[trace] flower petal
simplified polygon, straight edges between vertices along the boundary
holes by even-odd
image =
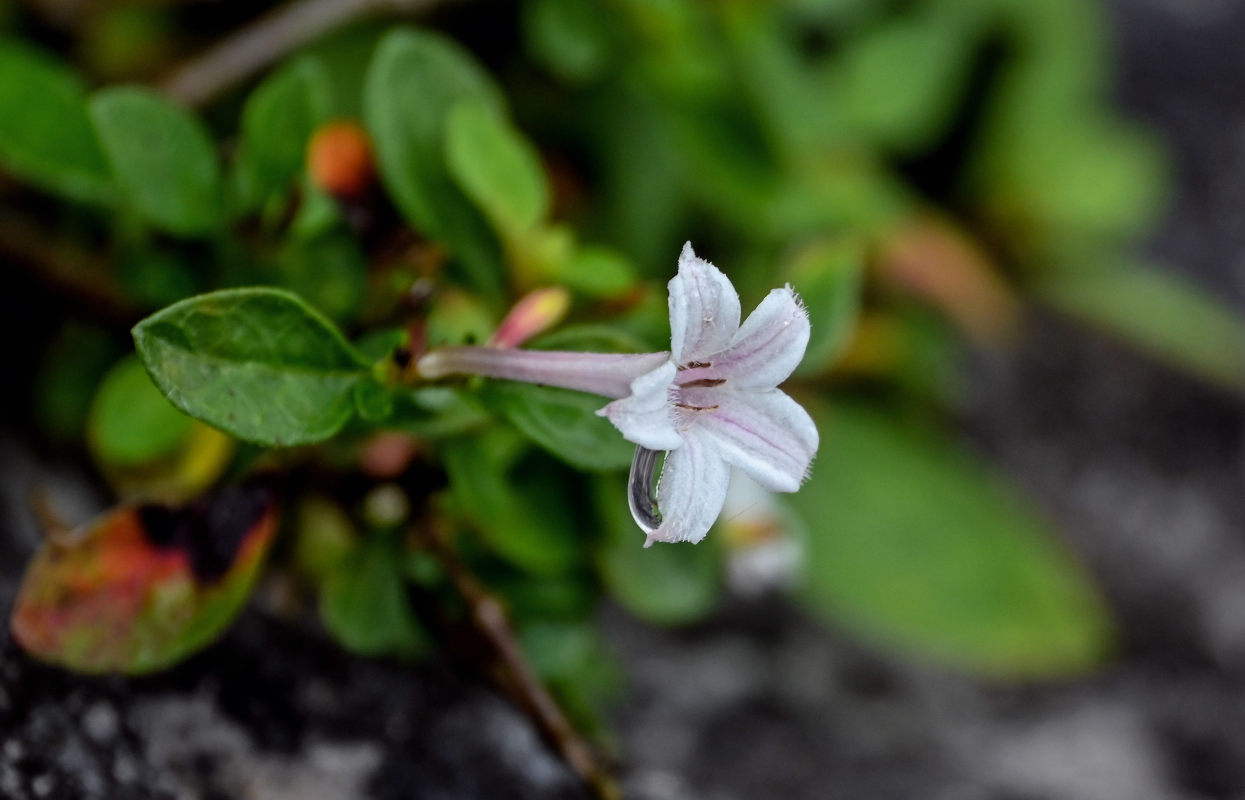
[[[676,363],[683,364],[702,359],[725,348],[731,341],[739,327],[741,312],[738,293],[724,274],[710,263],[695,256],[690,242],[685,244],[679,259],[678,274],[668,283],[672,354]]]
[[[700,414],[695,421],[696,433],[711,441],[721,458],[743,470],[756,482],[770,491],[795,492],[806,477],[819,443],[819,434],[810,416],[801,406],[780,390],[775,389],[765,392],[719,391],[716,397],[719,407],[712,412]]]
[[[715,451],[714,443],[694,433],[686,436],[682,447],[667,454],[657,489],[658,506],[662,516],[661,526],[649,536],[649,541],[674,542],[699,542],[707,533],[719,515],[725,500],[731,470]]]
[[[669,392],[677,371],[676,365],[671,360],[631,381],[631,395],[610,403],[596,412],[600,416],[607,417],[619,430],[627,440],[652,450],[675,450],[681,446],[683,439],[675,426],[670,413]]]
[[[793,290],[789,287],[772,290],[751,314],[734,336],[726,349],[713,357],[713,373],[729,379],[734,388],[772,389],[782,383],[794,370],[803,358],[810,337],[810,325],[806,311]]]

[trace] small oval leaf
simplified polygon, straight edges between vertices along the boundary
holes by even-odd
[[[156,505],[122,506],[107,513],[65,542],[49,536],[28,566],[11,618],[11,628],[16,641],[33,657],[80,672],[140,674],[167,667],[209,644],[226,628],[244,604],[276,528],[275,505],[269,492],[255,485],[229,487],[179,510]]]
[[[137,350],[158,388],[182,411],[245,440],[267,445],[284,446],[322,441],[337,432],[353,414],[353,387],[366,372],[366,364],[328,320],[291,293],[276,289],[251,288],[218,291],[181,301],[143,320],[132,330]]]
[[[98,91],[89,102],[90,115],[117,182],[130,206],[148,223],[173,235],[197,236],[213,232],[224,219],[220,175],[214,147],[207,133],[197,119],[151,91],[134,87],[120,87]]]
[[[1102,602],[1080,567],[1033,511],[980,467],[939,439],[911,430],[865,406],[840,403],[814,414],[824,442],[809,483],[790,499],[809,527],[805,598],[814,610],[866,637],[904,652],[987,674],[1018,677],[1042,677],[1081,672],[1100,663],[1111,646],[1111,626]]]
[[[364,117],[375,147],[381,179],[406,219],[418,230],[449,245],[455,257],[460,259],[472,284],[480,291],[499,294],[503,278],[500,248],[485,219],[449,178],[444,156],[445,122],[450,110],[462,101],[479,101],[501,111],[502,97],[489,77],[473,58],[454,41],[427,31],[399,30],[387,34],[379,44],[367,72],[364,90]]]
[[[446,124],[446,159],[451,174],[459,185],[489,217],[500,233],[510,237],[518,236],[544,220],[550,208],[550,191],[538,154],[527,139],[515,129],[491,106],[479,101],[461,103],[452,109]]]
[[[66,67],[43,53],[13,40],[0,39],[0,165],[24,179],[68,197],[86,201],[106,201],[113,196],[112,178],[86,112],[86,91],[80,79]]]

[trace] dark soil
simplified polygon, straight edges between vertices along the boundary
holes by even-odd
[[[993,685],[890,659],[812,623],[778,600],[732,602],[710,623],[680,634],[657,630],[610,611],[603,623],[629,675],[627,702],[614,713],[628,796],[652,800],[757,798],[869,800],[1197,800],[1245,798],[1245,410],[1232,400],[1058,318],[1038,312],[1015,358],[981,357],[973,364],[972,397],[962,416],[967,441],[1011,475],[1055,520],[1102,585],[1123,630],[1120,657],[1104,673],[1067,684],[1024,687]],[[140,680],[84,679],[30,663],[7,640],[0,644],[0,796],[8,798],[544,798],[581,797],[577,784],[520,715],[479,682],[438,662],[421,668],[349,657],[319,635],[251,610],[224,640],[169,674]],[[1115,0],[1110,6],[1120,48],[1119,102],[1162,134],[1174,153],[1177,190],[1170,214],[1149,246],[1153,254],[1245,311],[1245,7],[1234,0]],[[6,608],[35,537],[22,500],[30,482],[50,483],[88,508],[94,500],[73,468],[36,458],[11,438],[0,440],[5,479],[0,496],[0,607]]]

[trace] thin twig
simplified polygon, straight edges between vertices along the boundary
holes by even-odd
[[[294,0],[261,17],[173,69],[157,86],[161,91],[181,104],[193,108],[202,107],[223,92],[238,85],[291,52],[317,38],[354,20],[382,14],[409,14],[425,10],[436,4],[439,0]]]
[[[7,209],[0,209],[0,259],[23,270],[60,296],[79,306],[90,316],[110,324],[129,326],[139,319],[140,313],[108,277],[107,264],[102,258],[77,247],[57,241],[50,235],[40,230],[33,221]]]
[[[502,668],[502,681],[506,690],[534,720],[544,736],[549,740],[569,766],[601,800],[618,800],[621,796],[618,785],[591,748],[580,736],[537,676],[524,655],[502,605],[465,567],[434,529],[424,528],[416,532],[441,565],[468,609],[472,625],[491,650]]]

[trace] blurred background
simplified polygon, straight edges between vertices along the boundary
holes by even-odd
[[[443,585],[397,527],[429,519],[450,527],[457,556],[506,606],[528,658],[580,731],[614,765],[623,796],[649,799],[754,797],[973,800],[1173,800],[1245,797],[1245,133],[1245,8],[1232,0],[790,0],[786,2],[298,0],[287,6],[219,0],[0,0],[0,332],[7,343],[0,432],[0,601],[30,615],[20,642],[6,629],[0,654],[0,796],[19,798],[464,798],[592,796],[528,716],[496,690],[487,657],[458,646],[454,602],[443,630],[433,623]],[[415,329],[431,343],[485,340],[516,299],[540,285],[566,288],[571,312],[545,343],[570,349],[664,348],[664,287],[684,239],[731,276],[749,309],[770,287],[790,281],[807,301],[815,335],[789,390],[817,419],[823,448],[801,493],[773,498],[738,487],[704,546],[645,549],[619,505],[627,448],[591,477],[500,406],[420,408],[410,419],[352,426],[327,445],[266,453],[183,416],[159,396],[132,354],[129,326],[165,305],[214,288],[261,284],[293,289],[379,358]],[[150,594],[127,612],[114,661],[91,662],[59,631],[58,582],[117,588],[148,555],[142,548],[60,573],[37,566],[65,543],[54,534],[131,500],[191,503],[254,472],[279,474],[281,525],[264,571],[228,550],[224,581],[240,598],[208,635],[136,644],[130,633],[163,613]],[[535,164],[542,212],[517,219],[492,165]],[[459,86],[478,85],[503,108],[504,125],[473,133],[450,113]],[[129,523],[108,516],[97,541],[122,542]]]

